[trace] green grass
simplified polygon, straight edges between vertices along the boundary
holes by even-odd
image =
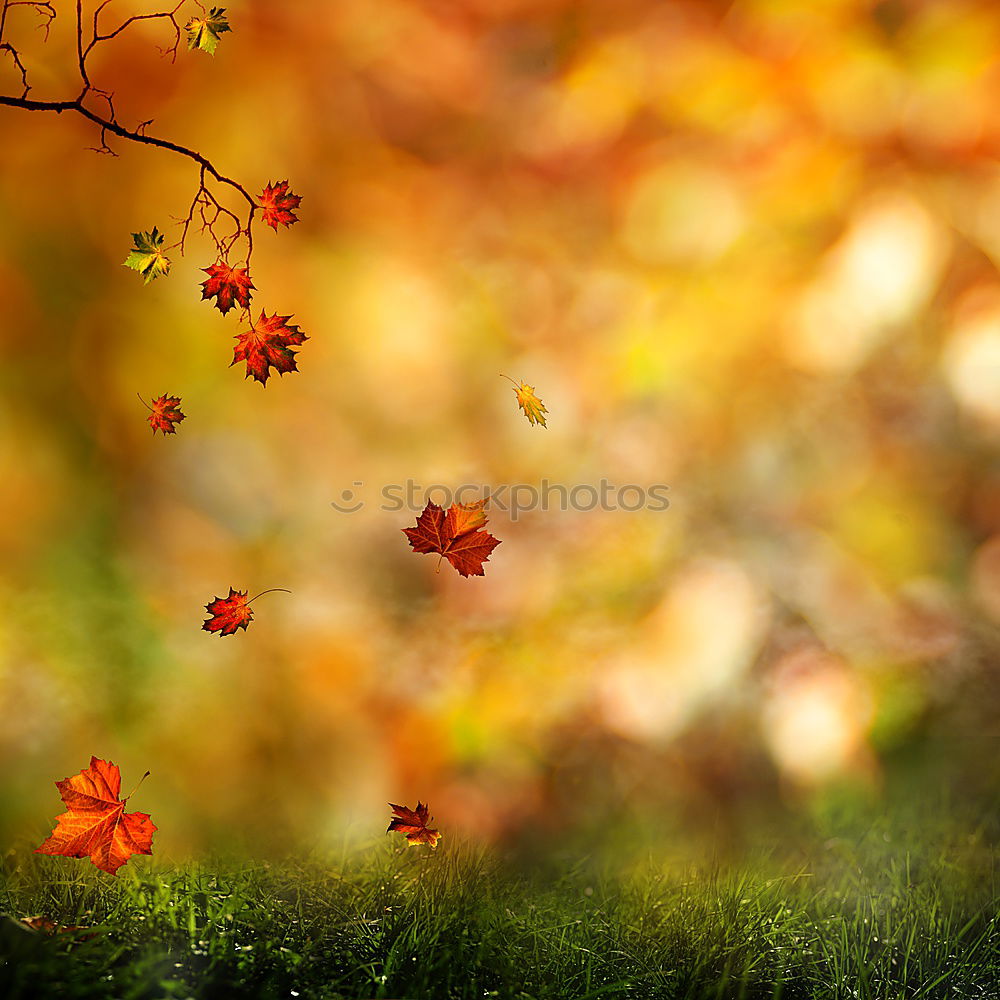
[[[171,869],[141,858],[112,878],[83,863],[13,851],[4,858],[0,905],[12,918],[38,914],[96,931],[47,934],[24,930],[8,918],[0,929],[0,997],[17,998],[313,998],[703,998],[902,998],[1000,997],[1000,948],[993,850],[981,834],[957,835],[915,852],[878,827],[853,840],[828,840],[803,851],[786,847],[780,864],[774,855],[715,864],[670,860],[600,863],[548,854],[528,868],[479,849],[443,844],[436,853],[384,843],[336,858],[264,863],[191,864]]]

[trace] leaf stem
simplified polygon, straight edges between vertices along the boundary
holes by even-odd
[[[272,588],[267,590],[266,590],[259,593],[245,603],[247,606],[264,594],[275,592],[283,592],[289,594],[293,592],[284,588]]]
[[[148,404],[140,394],[136,392],[137,397],[150,412],[154,412],[153,407]]]
[[[150,776],[151,772],[147,770],[137,784],[132,790],[122,801],[127,802],[135,793],[141,785],[146,778]]]

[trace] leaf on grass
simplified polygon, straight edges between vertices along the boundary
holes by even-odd
[[[35,849],[35,853],[78,858],[89,857],[96,867],[113,875],[136,854],[152,855],[152,836],[156,828],[147,814],[138,812],[126,814],[124,810],[129,797],[119,799],[121,781],[119,768],[110,762],[92,756],[90,765],[78,774],[55,783],[68,810],[56,817],[57,825],[48,839]]]
[[[289,347],[300,345],[308,338],[299,328],[287,323],[291,316],[266,316],[262,309],[260,317],[250,330],[238,335],[232,364],[246,362],[246,377],[251,375],[262,384],[266,384],[271,367],[281,374],[297,370],[294,352]]]
[[[251,292],[255,287],[252,283],[248,269],[233,268],[224,262],[219,262],[201,270],[210,276],[200,284],[203,290],[202,299],[216,298],[216,306],[224,316],[236,303],[244,309],[250,308]]]
[[[229,24],[224,8],[212,7],[206,16],[191,18],[185,27],[188,37],[188,46],[189,50],[199,49],[211,55],[215,53],[221,34],[232,30]]]
[[[262,210],[263,221],[276,232],[279,224],[287,227],[299,220],[293,210],[297,208],[301,201],[301,197],[294,194],[289,190],[289,182],[286,180],[281,182],[269,183],[264,189],[259,198],[259,203]]]
[[[186,415],[179,408],[181,398],[164,394],[152,400],[151,404],[146,404],[151,411],[147,419],[154,434],[158,430],[165,434],[174,434],[176,430],[175,425],[184,420]]]
[[[132,234],[133,247],[123,264],[143,275],[145,285],[160,276],[164,276],[169,272],[170,261],[162,250],[164,236],[155,228],[151,231],[144,231]]]
[[[20,923],[30,930],[45,933],[55,933],[59,926],[55,921],[40,915],[21,918]]]
[[[41,915],[27,916],[20,919],[20,924],[27,929],[35,932],[49,935],[57,933],[64,934],[75,934],[81,941],[94,939],[98,937],[98,933],[78,925],[61,925],[49,918]]]
[[[547,410],[540,398],[535,393],[534,387],[530,386],[523,382],[512,379],[508,376],[501,375],[513,383],[517,402],[531,425],[538,424],[547,428],[545,414]]]
[[[418,799],[416,810],[411,810],[404,806],[389,803],[390,807],[396,815],[391,820],[386,832],[399,832],[405,834],[409,845],[427,844],[434,849],[442,834],[436,829],[430,829],[426,826],[429,820],[429,806],[421,803]]]
[[[278,591],[289,593],[289,591],[277,588],[258,593],[254,598],[247,600],[247,591],[239,592],[230,587],[228,598],[216,598],[205,606],[210,616],[202,625],[203,630],[217,633],[221,636],[233,635],[239,628],[246,630],[248,625],[253,619],[253,613],[249,605],[263,594]]]
[[[483,564],[501,541],[482,529],[488,523],[484,508],[488,500],[483,500],[470,505],[453,504],[446,512],[436,504],[428,502],[413,528],[402,529],[416,553],[437,553],[448,560],[461,576],[485,575]]]

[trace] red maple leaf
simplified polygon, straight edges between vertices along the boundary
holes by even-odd
[[[252,283],[248,269],[233,268],[224,262],[220,262],[202,270],[210,277],[201,283],[203,290],[202,299],[210,299],[216,296],[216,306],[224,316],[235,303],[246,309],[250,308],[251,292],[255,287]]]
[[[119,800],[121,781],[119,768],[110,762],[92,756],[89,767],[79,773],[56,783],[68,811],[57,816],[55,829],[34,853],[81,858],[89,856],[95,866],[113,875],[135,854],[152,854],[152,836],[156,828],[147,814],[138,812],[126,814],[124,810],[129,797]]]
[[[228,598],[216,598],[205,606],[211,617],[201,625],[204,630],[218,633],[220,637],[234,634],[240,628],[246,630],[248,625],[253,619],[253,612],[248,605],[264,594],[277,591],[291,593],[283,588],[274,588],[258,593],[254,598],[247,600],[247,591],[239,592],[230,587]]]
[[[416,810],[411,810],[404,806],[389,803],[390,807],[396,815],[391,820],[386,832],[397,832],[404,833],[410,846],[414,846],[418,844],[429,844],[432,848],[436,847],[437,842],[442,836],[437,829],[429,829],[427,825],[429,818],[429,806],[418,801]]]
[[[286,323],[292,316],[266,316],[262,309],[260,317],[250,330],[238,335],[232,365],[242,361],[247,363],[245,378],[251,375],[262,384],[266,384],[272,367],[281,374],[297,370],[294,352],[289,347],[299,345],[309,338],[297,327]]]
[[[288,180],[269,184],[264,189],[259,198],[263,221],[277,233],[278,224],[287,226],[299,221],[293,210],[297,208],[301,201],[301,197],[290,192]]]
[[[175,425],[186,418],[179,408],[180,398],[164,394],[154,400],[149,405],[140,395],[139,398],[150,411],[148,421],[154,434],[159,429],[164,435],[175,433]]]
[[[436,504],[428,502],[413,528],[402,529],[416,553],[437,553],[448,560],[463,578],[472,575],[485,575],[483,564],[501,541],[482,529],[487,522],[485,500],[469,505],[453,504],[446,513]]]

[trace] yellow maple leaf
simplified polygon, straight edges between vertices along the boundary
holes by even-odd
[[[507,378],[514,386],[515,396],[520,407],[531,425],[537,423],[546,428],[546,419],[544,414],[548,411],[541,400],[535,393],[534,387],[528,385],[524,382],[519,382],[501,373],[502,377]]]

